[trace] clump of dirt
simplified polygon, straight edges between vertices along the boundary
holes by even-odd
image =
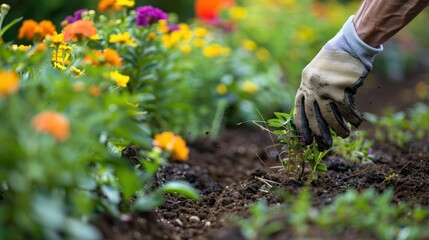
[[[236,127],[223,131],[217,140],[212,140],[208,137],[195,140],[190,143],[190,159],[186,162],[171,162],[157,173],[155,186],[171,180],[183,180],[190,183],[202,193],[203,201],[198,203],[176,195],[168,195],[164,206],[148,214],[140,214],[124,220],[104,217],[96,223],[106,239],[242,239],[238,231],[228,220],[228,215],[247,216],[249,205],[260,199],[264,199],[270,204],[281,203],[280,199],[267,190],[267,185],[260,179],[265,179],[279,184],[281,189],[291,193],[298,193],[305,183],[294,180],[286,179],[283,173],[271,167],[279,165],[276,159],[276,153],[271,136],[265,131],[258,128],[246,127]],[[313,198],[313,206],[320,207],[329,204],[340,194],[351,188],[361,190],[372,188],[381,192],[389,187],[394,189],[393,202],[401,202],[418,203],[424,206],[429,206],[429,143],[416,142],[410,143],[401,149],[391,145],[379,144],[374,145],[376,157],[374,163],[366,164],[352,163],[338,156],[330,155],[324,161],[328,168],[329,172],[310,184],[310,188]],[[283,239],[294,235],[291,229],[286,229],[279,234],[269,239]],[[329,239],[348,239],[358,233],[347,232],[334,236],[329,236]],[[127,149],[127,158],[133,161],[132,149]],[[325,236],[323,232],[315,232],[314,236]],[[367,240],[372,236],[365,236]]]

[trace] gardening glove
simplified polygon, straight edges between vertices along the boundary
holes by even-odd
[[[372,47],[363,42],[359,37],[352,22],[353,15],[351,16],[334,38],[329,41],[309,64],[304,69],[302,73],[301,83],[296,95],[295,102],[294,123],[301,145],[307,145],[312,144],[314,138],[317,144],[319,150],[328,150],[332,145],[332,136],[330,130],[331,128],[338,136],[346,137],[351,133],[347,122],[358,128],[363,119],[363,115],[356,109],[354,102],[354,97],[359,87],[363,85],[364,80],[372,68],[372,63],[375,55],[383,50],[381,45],[377,48]]]

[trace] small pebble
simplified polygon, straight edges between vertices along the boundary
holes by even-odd
[[[183,226],[183,222],[179,219],[175,219],[175,221],[179,226]]]
[[[192,216],[188,219],[192,222],[200,222],[200,218],[197,216]]]
[[[209,221],[207,221],[204,226],[205,227],[210,227],[211,226],[211,222]]]

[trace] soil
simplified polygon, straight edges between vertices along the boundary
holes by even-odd
[[[287,179],[283,173],[270,167],[279,165],[275,143],[276,139],[267,132],[253,125],[237,126],[224,129],[215,141],[208,136],[189,142],[190,158],[185,162],[172,161],[160,170],[156,178],[156,185],[172,180],[184,180],[190,183],[200,191],[203,201],[198,203],[176,195],[168,195],[164,206],[150,213],[134,215],[123,219],[116,219],[106,216],[100,218],[96,224],[106,239],[119,240],[144,239],[172,239],[176,240],[191,239],[244,239],[236,227],[228,220],[231,215],[248,216],[248,206],[259,199],[265,199],[270,205],[282,202],[277,196],[267,191],[267,185],[258,178],[263,178],[275,182],[281,189],[293,194],[297,193],[306,184],[301,181]],[[394,188],[393,203],[405,202],[410,203],[418,203],[424,206],[429,206],[429,142],[411,142],[401,149],[393,145],[376,143],[374,147],[375,161],[370,164],[356,164],[335,155],[327,156],[324,161],[328,168],[328,172],[309,185],[312,195],[313,207],[321,207],[331,203],[337,195],[351,188],[361,191],[370,188],[381,192],[388,188]],[[328,235],[322,231],[315,229],[308,235],[329,239],[375,239],[374,237],[352,232],[340,233],[334,236]],[[384,105],[381,100],[378,108],[371,103],[384,98],[376,95],[379,88],[375,88],[362,94],[371,94],[372,99],[366,98],[357,103],[375,113],[380,113]],[[287,228],[269,239],[293,239],[295,233]],[[396,178],[385,180],[392,173],[398,174]],[[406,108],[409,104],[398,105]],[[388,95],[396,94],[390,91]]]

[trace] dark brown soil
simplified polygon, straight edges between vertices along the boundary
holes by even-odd
[[[166,204],[150,214],[133,216],[131,220],[123,221],[106,217],[101,219],[97,224],[106,239],[242,239],[238,232],[227,220],[229,215],[247,216],[248,205],[259,199],[265,199],[271,204],[281,202],[276,196],[266,191],[266,185],[255,177],[261,177],[280,183],[280,188],[289,192],[297,193],[304,183],[298,181],[285,179],[284,175],[268,167],[280,164],[275,159],[275,149],[267,132],[258,128],[242,127],[224,130],[216,142],[207,138],[199,139],[190,143],[191,152],[189,161],[184,163],[172,162],[158,173],[157,184],[176,179],[185,180],[200,190],[204,202],[198,203],[176,196],[168,196]],[[353,164],[338,156],[329,156],[324,161],[329,170],[327,174],[321,177],[310,185],[313,197],[313,206],[318,207],[331,203],[335,197],[350,188],[361,190],[371,188],[381,191],[392,186],[394,190],[394,202],[420,203],[424,206],[429,206],[429,143],[414,142],[406,145],[402,150],[390,145],[375,145],[376,161],[372,164]],[[293,232],[285,231],[283,235],[271,239],[282,239],[286,236],[293,236]],[[399,176],[387,182],[385,177],[394,172]],[[343,234],[338,239],[345,239],[351,233]],[[329,240],[338,238],[331,235]]]
[[[223,130],[217,140],[213,141],[208,136],[189,143],[190,150],[190,159],[186,162],[171,162],[158,173],[156,185],[173,179],[184,180],[190,183],[201,192],[204,201],[199,203],[176,196],[167,196],[166,204],[152,213],[136,215],[124,220],[102,216],[96,224],[103,234],[105,239],[119,240],[142,239],[198,239],[243,239],[238,230],[227,220],[230,215],[247,216],[249,205],[260,199],[265,199],[268,203],[273,204],[282,202],[273,194],[268,192],[265,184],[257,178],[260,177],[276,182],[281,189],[293,194],[297,193],[304,186],[303,182],[285,179],[285,175],[270,167],[279,165],[276,159],[276,147],[272,144],[277,140],[262,129],[250,125],[246,127],[239,126]],[[373,164],[356,164],[334,155],[328,156],[324,161],[328,168],[328,172],[310,185],[314,207],[320,207],[331,203],[337,195],[351,188],[362,190],[371,188],[381,192],[387,188],[394,188],[393,202],[419,203],[424,206],[429,206],[429,142],[413,142],[400,149],[392,145],[376,143],[374,147],[376,158]],[[379,115],[386,106],[395,106],[396,110],[410,106],[417,99],[413,98],[405,102],[396,96],[404,89],[384,80],[384,82],[367,84],[366,90],[362,91],[357,107]],[[350,231],[331,236],[315,228],[309,235],[327,239],[376,239],[373,237]],[[279,234],[268,239],[294,239],[294,232],[290,229],[286,228]],[[412,91],[416,81],[406,83],[406,88]],[[394,173],[398,176],[386,181],[386,176]],[[372,127],[365,123],[364,128]]]

